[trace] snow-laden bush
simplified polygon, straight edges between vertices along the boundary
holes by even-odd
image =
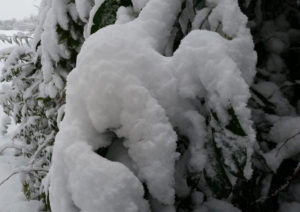
[[[246,106],[250,95],[248,83],[252,82],[255,71],[256,56],[250,32],[246,27],[247,19],[240,11],[236,1],[207,1],[207,6],[194,15],[195,21],[204,22],[206,30],[194,30],[186,35],[173,55],[165,56],[165,50],[180,10],[182,1],[165,0],[167,1],[150,0],[142,10],[137,18],[126,23],[117,24],[101,29],[86,40],[78,57],[76,67],[68,77],[66,115],[63,121],[54,146],[52,166],[50,173],[50,199],[53,211],[119,211],[148,211],[143,196],[147,199],[150,207],[157,211],[182,209],[183,210],[201,208],[192,200],[190,206],[182,205],[183,199],[191,198],[199,193],[200,184],[207,188],[203,192],[209,197],[228,198],[232,193],[237,181],[250,179],[252,174],[251,159],[255,142],[255,133],[251,126],[250,111]],[[133,1],[133,10],[139,7]],[[128,184],[129,179],[138,183]],[[103,157],[107,158],[115,162],[105,161]],[[145,193],[139,191],[143,185]],[[114,167],[117,161],[120,167]],[[185,4],[193,4],[190,0]],[[198,182],[188,184],[192,180]]]
[[[5,111],[20,124],[15,137],[23,141],[22,151],[31,161],[28,168],[40,168],[41,172],[28,172],[24,181],[24,191],[29,199],[45,199],[45,210],[49,210],[46,193],[50,182],[50,198],[53,211],[131,211],[274,211],[297,210],[299,203],[299,123],[299,74],[300,8],[296,0],[250,0],[244,1],[228,0],[93,0],[44,0],[41,5],[39,20],[32,46],[2,51],[2,58],[6,61],[3,78],[8,82],[2,101]],[[57,132],[54,148],[52,166],[46,178],[45,173],[51,161],[53,141]],[[258,57],[257,64],[254,44]],[[65,91],[66,80],[68,85]]]
[[[45,210],[51,210],[47,199],[47,180],[44,170],[47,170],[51,161],[52,150],[52,146],[55,136],[58,131],[60,122],[64,116],[65,92],[65,79],[68,74],[75,66],[76,58],[84,38],[84,26],[88,26],[89,14],[94,4],[94,1],[76,1],[44,0],[41,3],[38,21],[32,40],[27,40],[28,37],[20,36],[7,37],[1,36],[0,39],[5,42],[15,42],[19,45],[24,41],[30,41],[25,45],[21,45],[19,47],[7,49],[1,51],[0,60],[5,61],[1,78],[2,82],[7,82],[3,87],[1,95],[1,103],[5,112],[13,118],[18,127],[13,136],[14,139],[19,141],[24,144],[21,146],[23,155],[30,158],[27,169],[38,170],[43,170],[42,172],[36,171],[26,172],[23,179],[24,193],[28,199],[42,199],[45,204]],[[114,22],[106,21],[102,27]]]
[[[78,14],[75,9],[75,2],[71,3],[64,1],[42,1],[40,9],[39,22],[34,34],[29,44],[20,46],[4,52],[3,57],[5,61],[2,73],[1,80],[6,82],[2,89],[1,102],[5,112],[13,118],[18,127],[13,137],[23,143],[22,151],[23,155],[29,158],[28,168],[47,170],[51,161],[52,145],[59,126],[58,126],[63,117],[63,109],[65,101],[65,92],[64,87],[66,75],[73,69],[80,46],[83,41],[83,24]],[[46,174],[44,171],[40,172],[33,171],[24,175],[23,182],[25,195],[29,199],[43,199],[46,205],[45,210],[50,210],[48,205],[46,196],[41,185],[42,181]],[[64,23],[57,14],[64,14],[66,17]],[[24,39],[15,39],[14,36],[12,41],[21,43]]]
[[[256,197],[256,206],[248,204],[244,205],[253,211],[261,210],[276,211],[281,203],[280,211],[298,211],[296,201],[299,201],[295,194],[295,190],[299,184],[299,141],[300,137],[299,118],[299,105],[300,101],[299,88],[299,68],[300,54],[299,50],[300,36],[300,8],[299,1],[293,0],[276,0],[271,2],[267,1],[250,1],[241,5],[243,11],[249,16],[249,22],[258,55],[257,73],[251,88],[252,97],[249,102],[252,112],[252,118],[257,135],[258,146],[253,161],[255,172],[252,182],[258,182],[255,187],[263,187],[260,198]],[[253,185],[253,189],[248,189],[247,192],[254,193],[256,189]]]

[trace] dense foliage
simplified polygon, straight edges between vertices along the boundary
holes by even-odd
[[[179,211],[192,211],[202,206],[210,209],[210,200],[213,198],[227,202],[244,211],[283,211],[293,203],[300,204],[299,194],[300,110],[300,49],[300,6],[297,0],[238,0],[240,9],[248,18],[248,27],[250,28],[258,58],[254,80],[249,80],[243,76],[248,85],[250,98],[246,110],[241,110],[245,100],[237,100],[233,97],[223,101],[223,97],[216,98],[212,95],[216,88],[206,88],[204,92],[189,99],[190,103],[202,117],[206,135],[197,134],[196,123],[182,124],[173,122],[172,126],[177,135],[177,151],[181,155],[177,158],[175,171],[179,176],[175,177],[176,190],[174,207]],[[119,24],[136,19],[145,5],[136,3],[148,1],[112,0],[99,1],[89,0],[44,0],[41,5],[38,25],[31,45],[22,45],[3,53],[5,62],[0,81],[8,83],[2,88],[1,103],[5,112],[19,125],[14,138],[23,142],[21,154],[30,159],[27,167],[48,169],[51,164],[52,147],[64,116],[64,109],[66,101],[66,92],[65,88],[67,76],[76,66],[76,60],[82,45],[90,36],[108,25]],[[173,56],[181,45],[181,41],[193,31],[200,29],[215,32],[228,42],[239,38],[235,32],[228,34],[222,22],[215,24],[211,21],[212,13],[219,1],[184,0],[168,40],[160,53],[167,57]],[[51,211],[47,196],[47,188],[50,182],[45,171],[33,171],[24,176],[24,192],[27,198],[43,200],[46,210]],[[128,139],[118,135],[118,129],[107,128],[103,133],[111,143]],[[113,145],[97,148],[97,154],[105,158]],[[147,183],[143,182],[145,193],[145,199],[153,201],[153,195],[149,191]],[[207,159],[203,165],[201,159],[195,161],[193,154],[204,154]],[[196,136],[205,143],[200,147],[195,144]],[[188,131],[187,126],[193,128],[194,132]],[[178,56],[179,60],[185,56]],[[240,67],[246,67],[239,63]],[[250,70],[240,70],[246,72]]]

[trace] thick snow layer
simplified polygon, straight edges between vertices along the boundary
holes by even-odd
[[[91,0],[75,0],[76,9],[77,9],[79,17],[84,21],[87,21],[89,16],[89,13],[92,8],[93,4],[93,1]]]
[[[42,53],[41,61],[43,65],[42,68],[44,79],[44,81],[46,84],[52,80],[52,75],[54,74],[53,65],[52,66],[53,61],[58,62],[62,56],[62,58],[67,58],[67,54],[66,56],[64,46],[61,44],[59,44],[57,35],[56,30],[57,25],[56,18],[53,8],[50,8],[47,14],[47,16],[44,23],[44,29],[45,29],[41,36],[41,44],[43,55]]]
[[[250,158],[255,135],[250,122],[250,111],[245,107],[250,96],[248,85],[252,80],[255,70],[255,55],[249,30],[245,28],[245,17],[239,13],[233,30],[236,34],[230,39],[217,33],[203,30],[195,30],[184,39],[173,57],[164,57],[161,53],[165,48],[174,23],[181,6],[181,0],[149,0],[136,19],[125,24],[110,25],[96,32],[86,40],[77,59],[77,67],[68,75],[66,115],[60,126],[60,130],[56,138],[50,175],[51,184],[50,191],[50,201],[54,212],[93,211],[119,211],[121,207],[128,211],[147,211],[147,204],[143,198],[142,182],[146,185],[152,198],[151,205],[164,206],[166,211],[172,211],[175,197],[175,162],[178,157],[176,150],[177,137],[173,128],[178,127],[191,139],[191,159],[190,164],[196,171],[202,171],[206,160],[204,145],[206,138],[205,118],[201,115],[193,102],[198,97],[205,97],[210,107],[215,109],[224,123],[228,122],[229,118],[226,111],[230,105],[234,108],[247,135],[239,145],[244,145]],[[110,148],[107,157],[115,162],[109,161],[94,153],[98,148]],[[228,11],[221,1],[215,4],[225,7],[227,13],[237,8],[237,1],[225,1],[231,6]],[[244,175],[247,177],[251,176],[251,164],[247,161]],[[230,26],[226,18],[221,17],[224,22],[224,33]],[[112,139],[107,135],[107,131],[114,132],[118,139]],[[214,13],[216,17],[222,10],[218,9]],[[116,157],[117,152],[123,157]]]
[[[54,16],[55,22],[59,24],[63,29],[68,30],[68,20],[69,20],[67,16],[68,15],[67,10],[68,12],[68,6],[72,5],[71,4],[70,2],[70,5],[68,0],[53,0],[51,5],[53,9],[53,11],[49,12]]]
[[[79,203],[79,197],[75,198],[76,194],[85,199],[81,192],[77,194],[73,187],[66,187],[66,183],[71,175],[65,171],[66,164],[62,161],[66,154],[65,149],[74,142],[87,142],[95,149],[106,146],[110,143],[100,136],[108,129],[116,129],[117,136],[126,138],[124,145],[128,148],[128,152],[138,168],[138,177],[147,184],[150,192],[154,197],[167,204],[174,203],[174,166],[177,155],[176,150],[176,135],[166,116],[165,111],[151,95],[161,95],[156,98],[163,99],[162,92],[165,86],[173,88],[174,80],[170,73],[161,71],[161,67],[166,66],[166,62],[151,46],[161,49],[161,41],[166,41],[181,1],[174,2],[170,0],[163,2],[155,0],[150,2],[140,15],[139,19],[132,24],[111,26],[99,31],[90,37],[83,48],[78,58],[77,68],[69,76],[68,81],[70,87],[67,91],[66,117],[63,122],[54,147],[53,162],[51,170],[51,179],[50,196],[54,211],[71,211],[76,206],[85,211],[92,211]],[[133,192],[128,193],[128,198],[133,199],[138,193],[137,186],[131,185]],[[121,201],[115,193],[101,192],[103,196],[114,195],[116,202]],[[135,179],[133,174],[129,170],[124,173],[124,178]],[[151,93],[142,85],[150,86],[155,90]],[[116,190],[123,192],[121,183],[117,185]],[[142,204],[132,200],[129,204]],[[120,169],[126,170],[124,166],[119,163]],[[114,174],[107,181],[114,180]],[[87,74],[83,74],[82,70],[88,70]],[[84,182],[89,179],[82,176]],[[142,201],[142,192],[138,201]],[[78,164],[76,161],[74,156],[74,165]],[[164,15],[157,17],[157,13]],[[138,43],[141,37],[145,38]],[[152,32],[148,35],[150,27]],[[143,55],[137,53],[143,51]],[[92,163],[92,159],[86,163]],[[82,172],[78,172],[78,178]],[[71,196],[67,194],[71,191]],[[139,210],[143,211],[140,206]]]
[[[59,91],[61,91],[64,86],[61,79],[59,81],[60,75],[64,75],[63,71],[57,69],[62,69],[58,64],[61,60],[70,58],[70,50],[65,41],[62,31],[68,31],[74,40],[78,40],[78,36],[72,27],[71,23],[72,21],[80,24],[80,19],[87,21],[89,9],[91,8],[92,4],[91,0],[79,0],[71,2],[68,0],[57,0],[49,1],[45,0],[41,2],[40,9],[39,22],[35,32],[34,42],[34,47],[41,59],[43,78],[43,83],[41,83],[39,88],[40,92],[40,96],[44,97],[49,96],[52,98],[56,97]]]
[[[218,34],[214,32],[204,30],[198,31],[194,30],[184,38],[179,49],[175,52],[174,57],[175,70],[178,75],[179,91],[182,97],[189,98],[203,97],[207,97],[208,105],[219,115],[219,119],[225,123],[228,118],[226,111],[230,103],[233,106],[243,127],[246,130],[248,137],[241,143],[242,137],[234,145],[238,146],[242,144],[246,146],[248,156],[252,154],[252,146],[255,141],[255,133],[251,127],[250,114],[250,110],[246,108],[247,101],[250,96],[248,85],[242,77],[242,73],[237,64],[239,60],[230,54],[231,49],[236,52],[235,45],[230,45],[236,40],[229,41]],[[202,121],[199,120],[196,126],[203,128],[198,133],[203,134],[194,137],[198,139],[201,138],[205,139],[204,121],[202,117]],[[245,169],[245,176],[250,177],[252,172],[251,169],[250,156]],[[225,163],[229,166],[233,165],[232,161],[227,161],[231,157],[225,157]],[[195,160],[200,166],[199,157],[199,152],[195,152]],[[195,141],[196,145],[192,147],[193,151],[199,149],[199,141]],[[205,95],[202,91],[206,91]]]
[[[208,0],[206,4],[216,4],[217,6],[212,10],[211,14],[208,19],[212,29],[217,29],[219,25],[221,25],[224,36],[230,39],[235,37],[231,44],[233,48],[229,48],[229,52],[234,59],[242,73],[244,80],[250,85],[256,72],[255,70],[256,60],[256,55],[254,51],[253,52],[254,45],[252,41],[252,37],[248,29],[245,27],[247,23],[247,17],[241,13],[238,5],[237,0]]]
[[[143,198],[143,188],[140,182],[131,172],[128,168],[120,163],[112,162],[93,153],[92,152],[91,148],[82,143],[76,143],[65,149],[65,156],[64,160],[67,166],[65,171],[69,173],[69,178],[67,182],[74,201],[77,207],[83,209],[83,211],[99,211],[99,210],[107,212],[120,211],[129,212],[148,211],[147,202]]]
[[[133,9],[130,7],[124,7],[122,6],[118,9],[117,14],[117,19],[115,23],[116,24],[123,24],[128,22],[134,20],[135,17]]]
[[[143,8],[144,8],[147,3],[149,0],[132,0],[133,7],[136,12],[138,12]]]

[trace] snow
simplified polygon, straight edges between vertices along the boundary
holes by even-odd
[[[269,54],[263,72],[271,72],[268,81],[254,80],[257,59],[251,34],[247,26],[247,17],[240,12],[237,0],[208,0],[201,10],[193,9],[193,0],[172,0],[132,0],[132,6],[118,8],[116,23],[89,34],[94,15],[105,0],[55,0],[51,1],[43,0],[41,7],[40,21],[35,36],[37,55],[41,56],[43,83],[30,86],[23,92],[23,99],[29,98],[33,89],[39,88],[41,97],[55,98],[59,92],[64,93],[65,81],[58,62],[70,58],[67,42],[61,42],[57,32],[58,25],[64,30],[70,30],[73,22],[84,27],[85,41],[78,56],[76,66],[67,78],[66,103],[59,108],[55,117],[56,107],[46,111],[45,123],[51,118],[57,118],[59,131],[55,141],[50,172],[43,182],[44,189],[49,189],[52,212],[119,212],[146,212],[150,211],[175,212],[175,200],[190,197],[195,211],[240,212],[229,202],[234,195],[230,194],[227,199],[218,200],[211,197],[208,179],[202,183],[201,175],[197,189],[189,184],[190,175],[206,172],[208,177],[219,178],[211,160],[210,142],[215,146],[224,173],[234,189],[238,178],[251,179],[253,170],[252,157],[256,140],[252,120],[260,119],[270,124],[261,137],[270,139],[275,148],[263,144],[261,153],[274,174],[284,159],[299,159],[300,117],[283,89],[294,83],[288,82],[285,73],[287,67],[281,55],[297,42],[300,31],[291,28],[284,16],[258,24],[262,26],[262,41]],[[21,175],[17,174],[0,187],[0,212],[39,211],[41,207],[38,201],[27,201],[22,195]],[[5,150],[0,157],[0,181],[26,163],[32,165],[41,152],[52,140],[53,132],[39,146],[29,161],[14,156],[15,151]],[[275,116],[253,109],[253,118],[247,104],[250,98],[250,86],[274,106]],[[299,184],[293,182],[286,193],[292,197],[290,203],[279,197],[280,211],[299,211],[299,193]],[[7,66],[16,63],[15,58],[29,50],[25,47],[6,49],[13,56],[5,62]],[[1,138],[0,153],[7,148],[20,148],[18,142],[14,143],[9,137]],[[263,180],[262,198],[267,196],[271,183],[272,173]],[[188,145],[181,155],[176,150],[182,136],[187,137]],[[184,36],[175,52],[172,47],[177,31],[181,30]],[[1,132],[5,131],[9,119],[0,116]],[[232,121],[242,129],[240,134],[228,128]],[[14,106],[24,116],[28,105],[21,106]],[[260,104],[264,105],[264,99],[258,96],[251,96]],[[74,30],[69,33],[75,39],[81,40]],[[27,123],[34,122],[37,117],[30,116]],[[11,47],[3,44],[0,48]]]
[[[68,12],[67,14],[68,8],[73,3],[68,4],[68,0],[53,0],[52,3],[51,8],[54,10],[49,12],[50,13],[53,15],[55,21],[54,22],[59,24],[63,29],[68,30],[68,16],[67,18]]]
[[[276,113],[279,115],[283,115],[294,114],[295,112],[294,108],[291,106],[289,102],[284,96],[281,92],[280,87],[275,84],[276,83],[268,82],[260,82],[258,83],[253,85],[253,89],[254,88],[258,91],[272,103],[275,105],[276,105]]]
[[[300,211],[300,203],[298,202],[284,202],[280,204],[280,207],[279,212],[296,212]]]
[[[73,21],[80,25],[82,19],[87,22],[88,14],[87,12],[93,3],[87,0],[85,1],[79,0],[71,3],[67,0],[60,0],[46,1],[47,0],[41,2],[41,7],[39,17],[39,24],[35,32],[34,43],[38,54],[35,55],[41,56],[42,71],[43,77],[43,81],[40,85],[40,96],[50,96],[51,98],[55,98],[59,92],[63,91],[64,83],[60,76],[65,74],[62,67],[58,63],[65,59],[69,59],[71,55],[69,48],[66,43],[63,37],[62,32],[58,32],[57,29],[65,31],[70,31],[70,35],[75,40],[79,39],[78,34],[70,27]],[[38,45],[39,41],[41,45]]]
[[[197,11],[193,21],[192,26],[193,29],[197,29],[201,28],[202,29],[206,29],[208,28],[207,24],[207,20],[205,20],[208,15],[211,11],[212,10],[208,8],[204,8],[202,9]]]
[[[176,150],[176,135],[170,125],[163,109],[145,88],[141,84],[140,79],[131,74],[126,77],[126,71],[108,71],[118,69],[113,66],[123,67],[122,63],[118,64],[118,62],[110,63],[105,62],[104,59],[113,55],[115,51],[110,46],[103,48],[104,43],[108,43],[107,38],[114,39],[113,45],[118,48],[123,45],[127,45],[123,52],[119,52],[114,60],[124,57],[138,57],[127,50],[131,48],[138,48],[135,52],[142,52],[143,46],[135,44],[136,40],[129,40],[125,43],[121,40],[123,33],[116,32],[112,33],[108,30],[100,30],[106,38],[106,41],[94,35],[90,36],[90,42],[87,42],[78,58],[77,68],[70,74],[68,80],[70,84],[73,80],[77,81],[67,92],[68,97],[66,108],[67,113],[60,131],[57,137],[54,152],[52,171],[59,172],[59,167],[56,161],[60,156],[62,150],[57,146],[62,145],[66,148],[67,143],[78,141],[87,141],[96,149],[102,146],[108,145],[107,142],[96,139],[97,143],[94,142],[95,138],[88,138],[104,132],[107,129],[122,126],[117,132],[118,136],[128,138],[123,145],[129,149],[128,153],[137,165],[139,172],[138,174],[141,179],[146,182],[153,196],[168,204],[174,201],[173,177],[175,160],[177,156]],[[143,78],[148,77],[152,78],[153,86],[158,85],[157,90],[161,89],[161,83],[162,79],[157,80],[155,75],[152,77],[147,74],[147,69],[156,70],[151,67],[153,62],[151,57],[147,62],[147,57],[142,56],[142,62],[129,64],[137,72],[143,67],[144,71],[138,75]],[[55,188],[64,186],[59,183],[54,173],[51,179],[50,197],[54,203],[54,210],[60,211],[60,207],[55,203],[63,201],[54,199],[56,195]],[[100,62],[98,57],[89,55],[100,48],[97,46],[102,46],[103,53]],[[70,137],[63,131],[73,131],[75,126],[78,130],[79,138],[74,139],[74,134]],[[164,30],[165,23],[156,21],[149,23],[154,26],[158,25],[160,30]],[[132,25],[134,31],[132,33],[129,25],[129,30],[123,29],[132,34],[138,32],[137,37],[140,33],[147,34]],[[169,7],[170,1],[162,5],[165,10],[169,11],[169,8],[177,9],[173,5]],[[89,74],[84,76],[77,76],[80,70],[89,70]],[[160,61],[165,62],[149,48],[148,52]],[[161,19],[176,19],[172,13]],[[169,81],[169,77],[172,77],[167,73],[163,73],[162,77],[166,78],[165,82]],[[77,96],[80,92],[85,99],[85,101],[79,100]],[[94,132],[86,131],[90,125],[97,131]],[[83,107],[77,103],[86,102],[86,109],[82,110]],[[107,71],[99,72],[98,66],[102,66]],[[84,83],[88,82],[89,86],[97,88],[90,90]],[[145,12],[141,17],[145,18],[150,15]],[[146,23],[142,21],[136,26],[142,26]],[[156,33],[155,34],[162,35],[164,39],[166,33]],[[89,63],[82,57],[89,57]],[[131,61],[124,58],[122,60],[127,63]],[[159,2],[153,0],[153,4],[159,4]],[[72,124],[70,128],[68,123],[68,119]],[[99,44],[95,45],[94,38]],[[151,37],[145,41],[152,41]],[[72,111],[77,111],[75,116]],[[99,73],[92,77],[95,72]],[[81,79],[78,83],[78,77]],[[79,106],[80,110],[75,108]],[[92,68],[90,64],[94,64]],[[178,9],[179,4],[176,4]]]
[[[20,33],[19,31],[15,30],[0,30],[0,37],[1,39],[2,34],[4,36],[12,36],[17,34]],[[0,55],[1,53],[1,52],[7,50],[9,51],[7,52],[11,52],[7,49],[11,49],[9,48],[12,47],[12,44],[8,43],[9,42],[4,42],[0,39]],[[3,65],[4,64],[0,62],[0,70],[2,69]]]
[[[241,75],[241,71],[237,65],[238,61],[237,58],[230,55],[230,51],[235,51],[236,46],[230,44],[236,40],[229,41],[221,37],[219,34],[205,30],[199,31],[194,30],[184,38],[179,48],[174,55],[175,67],[179,67],[177,71],[180,86],[178,91],[186,98],[191,98],[202,97],[203,89],[207,92],[203,96],[207,98],[209,106],[220,115],[221,121],[226,123],[228,118],[225,111],[229,103],[235,108],[243,127],[247,131],[248,137],[244,142],[238,141],[234,144],[240,147],[240,144],[245,145],[248,155],[252,155],[252,146],[255,141],[255,133],[251,127],[250,112],[246,107],[247,101],[250,96],[249,89]],[[248,178],[252,175],[250,158],[248,158],[245,174]],[[232,166],[232,162],[226,160],[231,157],[225,157],[225,162],[228,166]],[[196,156],[199,152],[194,154],[199,165],[202,163],[198,161],[199,156]],[[204,132],[204,128],[197,132]],[[200,70],[195,67],[202,67]],[[181,87],[185,89],[181,92]],[[199,136],[204,139],[205,136]],[[233,151],[229,150],[228,154]],[[251,82],[253,80],[248,78]],[[199,149],[199,147],[193,149]]]
[[[104,2],[104,0],[95,0],[94,5],[90,11],[89,17],[94,17],[97,11],[101,6]],[[92,27],[94,23],[93,22],[93,18],[90,18],[85,30],[84,34],[86,39],[87,38],[90,36],[91,30]]]
[[[40,202],[36,201],[27,201],[22,190],[21,179],[19,173],[11,178],[4,184],[0,186],[0,212],[36,212],[40,211]],[[0,156],[0,181],[4,180],[7,177],[12,173],[14,169],[23,164],[24,162],[22,157],[16,157],[12,154],[7,153]],[[1,139],[1,144],[3,141],[3,136]]]
[[[206,139],[205,119],[194,105],[192,99],[204,97],[208,100],[207,104],[219,114],[221,122],[226,124],[230,121],[226,111],[230,105],[234,108],[243,128],[248,135],[241,140],[236,141],[234,145],[245,148],[248,156],[243,174],[249,179],[252,173],[250,160],[255,136],[250,119],[250,111],[245,107],[250,96],[248,84],[252,82],[255,71],[256,56],[253,50],[253,44],[249,30],[245,29],[246,18],[235,11],[237,4],[235,0],[226,1],[226,5],[221,1],[217,2],[210,22],[214,24],[217,19],[223,21],[224,32],[233,37],[228,39],[224,34],[202,30],[195,30],[186,37],[172,57],[163,57],[163,53],[181,4],[181,0],[150,0],[141,11],[138,18],[124,24],[110,25],[89,36],[83,45],[77,60],[76,68],[67,76],[67,102],[65,106],[66,115],[60,126],[54,147],[52,164],[50,172],[50,201],[54,212],[89,211],[101,210],[108,211],[120,211],[120,207],[129,211],[147,211],[143,193],[142,182],[146,185],[150,194],[150,205],[169,211],[174,211],[175,187],[175,163],[179,155],[176,151],[177,136],[173,128],[177,126],[187,134],[191,141],[191,166],[197,171],[202,171],[206,161],[204,146]],[[100,148],[109,148],[108,158],[115,161],[109,161],[93,152]],[[229,12],[236,12],[234,25],[229,23],[229,19],[234,17]],[[226,156],[226,164],[233,167],[233,162]],[[113,132],[117,139],[107,136],[108,131]],[[133,3],[136,10],[143,6],[136,2]],[[96,2],[95,8],[102,4],[102,0]],[[224,10],[227,12],[224,17],[220,15]],[[124,10],[119,10],[119,14],[124,14]],[[121,157],[114,156],[121,152]]]
[[[65,154],[66,170],[69,174],[68,185],[74,201],[77,207],[82,209],[84,211],[97,211],[101,210],[107,212],[121,211],[128,212],[148,211],[149,209],[147,203],[143,198],[143,187],[139,180],[136,178],[128,168],[120,163],[110,161],[95,154],[91,154],[91,148],[82,143],[76,143],[65,149]]]
[[[115,23],[116,24],[123,24],[131,21],[134,20],[135,16],[134,18],[134,12],[132,8],[130,7],[124,7],[122,6],[118,9],[117,14],[117,19]]]
[[[133,8],[135,12],[140,12],[138,11],[142,10],[142,7],[143,9],[149,0],[132,0]]]
[[[11,36],[20,32],[21,31],[15,30],[0,30],[0,34],[4,34],[8,36]],[[1,48],[3,48],[3,44],[1,41]],[[10,45],[9,43],[8,45]]]
[[[298,154],[300,150],[299,144],[300,138],[300,117],[281,117],[274,125],[271,129],[270,134],[270,138],[279,144],[277,144],[276,148],[269,152],[264,155],[267,162],[271,169],[275,172],[283,160],[294,156]]]
[[[75,0],[76,9],[77,9],[79,16],[82,20],[86,22],[88,19],[90,10],[91,10],[93,5],[93,1],[91,0]]]
[[[67,55],[65,55],[64,46],[61,44],[59,44],[57,35],[56,30],[57,24],[56,19],[53,8],[50,8],[47,14],[44,25],[44,29],[45,29],[41,36],[41,44],[43,55],[42,53],[41,61],[43,65],[42,68],[44,79],[45,84],[49,83],[51,80],[54,73],[52,62],[53,61],[58,62],[61,57],[63,58],[67,58]]]
[[[36,201],[27,201],[22,190],[23,188],[21,182],[20,174],[16,174],[10,178],[10,179],[0,186],[0,212],[36,212],[40,211],[41,207],[40,202]],[[0,157],[0,182],[1,182],[14,172],[18,168],[23,166],[25,162],[23,157],[16,157],[14,154],[15,150],[9,149],[2,151],[3,147],[7,146],[8,147],[17,146],[17,144],[12,143],[10,135],[13,131],[15,129],[15,125],[10,125],[8,129],[8,134],[5,136],[0,136],[0,150],[1,148]],[[7,116],[2,112],[2,108],[0,108],[0,123],[2,128],[4,123]],[[18,31],[12,30],[8,31],[0,30],[0,34],[4,34],[10,36],[18,33]],[[0,40],[0,50],[11,47],[11,44],[3,43]],[[4,64],[0,63],[0,68],[1,70]]]
[[[197,210],[193,212],[241,212],[240,210],[229,203],[221,200],[215,199],[211,198],[213,199],[209,199],[206,203],[205,201],[204,206],[199,209],[195,209]]]

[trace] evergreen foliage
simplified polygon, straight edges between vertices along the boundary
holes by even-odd
[[[299,155],[300,149],[298,132],[291,134],[284,140],[279,141],[273,138],[274,131],[286,121],[292,121],[300,114],[300,50],[300,7],[296,0],[253,0],[245,1],[239,0],[240,8],[248,18],[248,22],[254,41],[258,59],[255,78],[249,89],[251,96],[247,106],[249,114],[241,114],[231,98],[224,104],[216,104],[210,97],[210,91],[193,99],[200,115],[204,117],[207,134],[204,138],[204,148],[208,158],[203,170],[198,170],[190,166],[186,161],[190,160],[194,147],[186,129],[179,126],[173,126],[178,138],[176,151],[181,154],[176,163],[177,172],[183,164],[185,170],[182,183],[187,191],[183,194],[177,191],[175,201],[176,211],[192,211],[209,199],[214,198],[226,201],[243,211],[277,211],[286,202],[296,201],[289,191],[299,185]],[[9,38],[0,36],[0,40],[20,44],[12,50],[2,52],[0,59],[5,61],[1,82],[7,82],[1,95],[1,103],[5,112],[19,125],[14,137],[24,143],[22,154],[30,159],[30,167],[50,168],[52,154],[52,146],[64,115],[66,77],[76,66],[76,58],[88,34],[92,34],[103,28],[116,22],[120,8],[126,7],[138,14],[130,0],[106,0],[100,5],[95,2],[86,0],[90,5],[87,17],[82,18],[81,11],[77,9],[75,0],[57,2],[61,0],[43,0],[39,22],[34,37],[34,42],[30,42],[27,37],[15,37]],[[207,5],[204,0],[184,0],[163,54],[171,57],[179,47],[182,40],[192,31],[198,29],[216,32],[229,42],[236,36],[224,33],[222,21],[215,27],[208,22],[215,5]],[[45,211],[51,211],[47,193],[47,178],[44,172],[35,171],[27,174],[23,183],[25,196],[29,199],[37,199],[44,201]],[[127,140],[124,138],[119,138],[117,134],[118,129],[108,129],[104,134],[112,145],[99,148],[96,152],[105,158],[114,142]],[[205,13],[196,28],[194,22],[198,11]],[[144,182],[145,198],[150,200],[154,197],[148,192],[147,184]],[[60,19],[54,12],[63,8],[64,18]],[[194,199],[198,195],[203,196],[202,201]],[[294,152],[286,152],[290,148],[295,148]],[[251,121],[247,118],[251,111]],[[255,130],[256,138],[251,137]],[[48,49],[50,43],[54,49]]]

